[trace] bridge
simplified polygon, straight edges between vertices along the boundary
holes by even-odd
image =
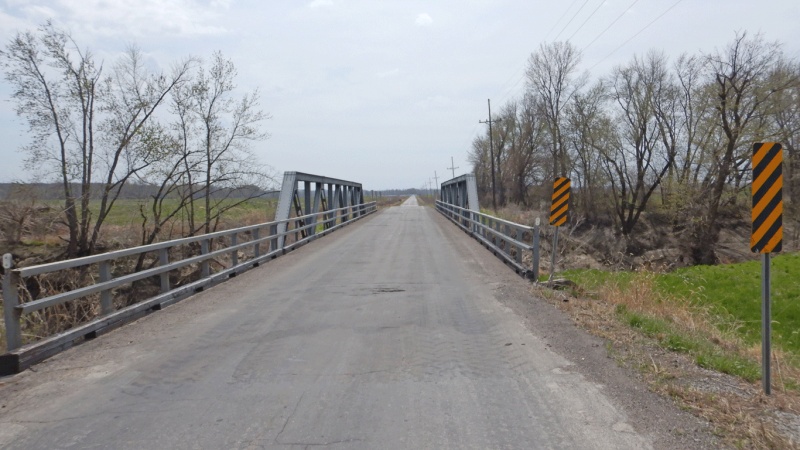
[[[508,224],[467,217],[469,203],[455,182],[445,209],[419,206],[414,196],[400,205],[369,214],[322,239],[310,239],[333,228],[339,207],[360,205],[358,190],[336,189],[339,180],[317,178],[317,189],[294,190],[286,201],[301,192],[307,200],[281,238],[307,230],[297,241],[306,243],[272,261],[268,255],[281,250],[268,246],[276,234],[263,238],[267,249],[260,253],[258,232],[247,244],[235,239],[229,245],[254,247],[252,265],[229,282],[204,286],[202,291],[155,313],[90,340],[4,379],[0,388],[0,448],[431,448],[687,448],[692,438],[677,436],[661,422],[669,416],[683,417],[689,430],[693,420],[623,375],[598,341],[575,328],[552,307],[533,296],[520,256],[525,246],[522,229],[500,246],[490,230],[511,229]],[[324,223],[297,223],[297,217],[322,212]]]

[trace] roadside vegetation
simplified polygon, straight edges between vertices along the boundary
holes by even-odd
[[[601,299],[615,305],[620,320],[656,339],[667,349],[693,355],[699,365],[741,377],[749,381],[760,380],[761,308],[760,262],[750,261],[742,263],[714,266],[696,266],[665,273],[644,271],[632,272],[614,272],[589,269],[569,270],[559,275],[576,282],[577,288],[574,294],[579,297]],[[800,287],[800,254],[777,255],[772,262],[772,343],[777,355],[776,362],[790,368],[800,369]],[[796,376],[779,380],[786,389],[800,389]]]
[[[636,373],[652,390],[672,399],[681,407],[709,421],[714,432],[729,448],[800,448],[800,385],[800,359],[785,339],[779,344],[774,341],[772,367],[772,395],[766,397],[761,390],[760,344],[753,343],[738,324],[748,321],[749,313],[739,316],[737,311],[720,313],[713,299],[721,290],[696,288],[690,278],[697,273],[688,270],[679,289],[672,290],[670,274],[647,272],[605,272],[594,270],[573,270],[560,274],[576,282],[574,286],[564,291],[555,291],[542,286],[534,288],[535,292],[572,317],[576,325],[606,340],[609,356]],[[775,282],[774,292],[793,289],[791,283]],[[760,297],[756,296],[751,302],[760,305]]]

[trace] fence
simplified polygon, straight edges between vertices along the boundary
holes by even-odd
[[[3,281],[4,314],[8,354],[15,352],[16,371],[20,370],[19,355],[30,349],[22,347],[21,321],[24,315],[98,293],[101,313],[98,319],[27,346],[39,349],[38,361],[72,345],[73,341],[81,337],[90,337],[99,330],[130,320],[143,312],[160,309],[206,287],[245,271],[305,243],[309,242],[376,211],[376,201],[348,206],[307,215],[192,237],[179,239],[70,260],[14,269],[11,255],[3,255],[3,264],[6,271]],[[71,269],[93,267],[97,267],[96,275],[99,282],[80,288],[20,303],[19,287],[25,278]],[[160,295],[115,311],[112,300],[112,289],[155,276],[160,277]],[[158,266],[112,278],[111,263],[119,258],[158,253]],[[169,272],[194,264],[199,265],[200,279],[175,288],[170,285]],[[171,249],[193,245],[199,247],[199,253],[176,261],[170,261]],[[226,255],[230,255],[230,265],[212,274],[210,265],[211,260]],[[288,245],[285,236],[294,234],[295,241]],[[240,262],[240,251],[251,258]],[[214,250],[213,244],[225,246]],[[0,369],[4,373],[9,369]]]
[[[465,231],[491,249],[495,254],[513,267],[520,274],[532,280],[538,280],[539,274],[539,242],[540,234],[539,225],[529,226],[523,225],[441,201],[436,201],[436,209]],[[523,252],[531,252],[531,263],[529,267],[523,264]]]

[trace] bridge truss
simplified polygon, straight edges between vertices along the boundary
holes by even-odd
[[[279,239],[278,246],[283,247],[289,218],[293,209],[297,217],[312,216],[307,219],[301,219],[295,228],[301,229],[302,239],[313,235],[317,233],[316,226],[319,219],[318,215],[322,214],[323,230],[336,226],[337,220],[341,223],[348,222],[348,215],[342,208],[364,204],[362,184],[321,176],[298,172],[285,172],[275,217]],[[358,207],[352,210],[353,219],[357,219],[363,213]],[[343,211],[340,216],[336,218],[335,210]]]

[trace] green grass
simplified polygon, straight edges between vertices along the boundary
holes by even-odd
[[[103,225],[124,226],[141,223],[140,204],[144,207],[145,213],[149,215],[151,211],[151,201],[138,199],[120,199],[115,202]],[[252,199],[230,209],[223,214],[224,219],[229,222],[234,222],[253,213],[263,213],[263,222],[274,220],[274,213],[277,200],[273,199]],[[195,203],[195,221],[203,221],[204,216],[203,203],[201,199]],[[179,204],[177,199],[166,199],[162,210],[166,212],[174,210]],[[90,208],[93,218],[97,217],[100,205],[99,201],[95,200],[90,202]],[[55,210],[63,208],[63,202],[53,201],[46,203]],[[236,201],[231,199],[222,201],[222,206],[228,205]],[[180,220],[181,216],[179,212],[176,220]]]
[[[742,263],[714,266],[698,266],[680,269],[672,273],[657,276],[657,288],[664,293],[673,296],[695,299],[708,307],[718,318],[719,326],[724,329],[732,329],[749,344],[755,344],[761,341],[761,261],[751,261]],[[800,254],[786,254],[773,257],[771,267],[772,337],[774,344],[786,351],[800,356]]]
[[[723,350],[708,340],[679,329],[669,321],[630,311],[623,305],[618,305],[616,311],[623,321],[633,328],[639,329],[644,334],[657,340],[660,346],[672,351],[692,355],[698,365],[702,367],[737,376],[752,382],[760,379],[761,373],[760,366],[755,362],[732,352]]]
[[[683,268],[667,274],[648,274],[655,277],[655,290],[667,297],[688,299],[697,306],[707,308],[714,317],[715,325],[724,331],[731,331],[751,345],[761,341],[761,261],[751,261],[742,263],[713,266],[698,266]],[[773,344],[795,355],[800,355],[800,253],[773,256],[771,265],[772,331]],[[633,272],[608,272],[597,270],[570,270],[561,274],[574,281],[583,289],[590,292],[608,283],[613,283],[624,289],[637,277],[646,275]]]
[[[697,266],[684,268],[665,274],[626,272],[609,272],[598,270],[571,270],[563,272],[563,276],[576,282],[587,296],[604,292],[604,287],[613,286],[626,293],[645,285],[652,289],[631,296],[653,302],[675,302],[676,307],[689,304],[698,311],[707,312],[711,323],[725,335],[732,335],[751,347],[761,342],[761,261],[749,261],[743,263],[713,266]],[[619,305],[616,310],[618,317],[629,326],[656,340],[663,348],[691,355],[699,366],[738,376],[746,380],[755,381],[761,377],[759,363],[745,355],[721,346],[712,341],[709,336],[698,332],[692,332],[668,319],[628,309],[625,305]],[[796,362],[800,356],[800,253],[773,256],[771,265],[772,319],[772,342],[774,347],[783,350]],[[800,387],[800,383],[785,386],[791,389]],[[649,283],[634,283],[634,281],[644,281],[647,276]]]
[[[737,376],[751,382],[758,381],[761,377],[761,367],[755,362],[739,355],[734,355],[730,353],[712,352],[705,352],[697,355],[695,359],[698,365],[702,367],[720,372]],[[786,386],[788,389],[792,386]]]

